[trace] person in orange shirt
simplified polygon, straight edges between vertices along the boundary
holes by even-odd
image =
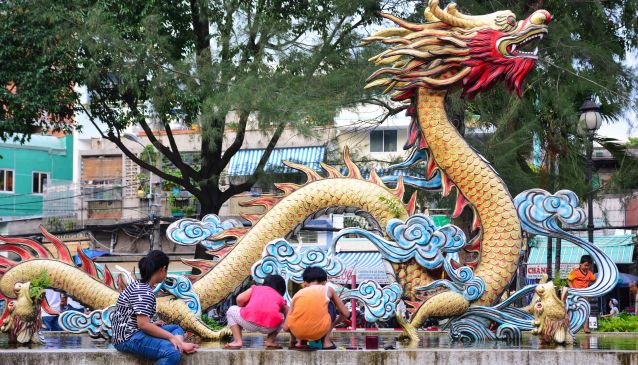
[[[582,255],[579,266],[570,272],[567,278],[570,289],[571,288],[581,289],[589,287],[590,284],[596,280],[596,278],[591,270],[592,262],[591,256],[587,255]],[[590,333],[588,325],[588,320],[586,320],[584,324],[584,332],[588,334]]]
[[[303,272],[304,288],[297,292],[293,298],[283,329],[291,333],[291,348],[302,349],[307,349],[306,342],[322,340],[323,350],[337,349],[330,336],[335,325],[342,321],[350,315],[348,310],[333,288],[327,285],[327,274],[321,267],[308,267]],[[339,317],[332,313],[329,309],[331,302],[339,313]]]

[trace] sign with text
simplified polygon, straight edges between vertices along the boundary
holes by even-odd
[[[527,265],[526,278],[529,279],[541,279],[542,275],[547,273],[547,265]],[[574,264],[561,264],[560,275],[562,279],[566,279],[568,274],[575,268],[578,266]],[[551,269],[554,270],[553,264]]]

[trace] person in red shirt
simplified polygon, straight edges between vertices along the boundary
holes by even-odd
[[[592,260],[591,256],[587,255],[582,255],[579,266],[569,273],[568,278],[567,276],[569,287],[572,288],[581,289],[589,287],[590,284],[596,280],[596,278],[591,270]],[[584,330],[586,334],[590,333],[588,325],[588,320],[586,320],[584,326]]]

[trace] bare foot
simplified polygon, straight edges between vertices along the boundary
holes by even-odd
[[[191,343],[185,342],[184,341],[182,348],[184,352],[184,353],[189,354],[195,353],[199,347],[199,345]]]
[[[241,347],[243,346],[243,342],[241,341],[233,341],[227,344],[226,345],[226,346],[231,347]]]

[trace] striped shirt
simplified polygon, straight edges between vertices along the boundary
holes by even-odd
[[[151,287],[146,283],[135,281],[126,287],[117,300],[115,309],[112,320],[112,340],[113,344],[118,344],[127,340],[139,330],[137,322],[137,315],[144,315],[151,318],[155,315],[156,309],[156,299]]]

